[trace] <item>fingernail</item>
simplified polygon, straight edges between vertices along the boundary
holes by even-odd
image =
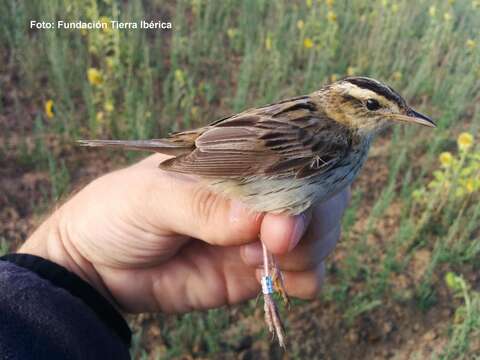
[[[243,256],[245,263],[251,266],[257,266],[262,264],[263,260],[263,253],[261,244],[257,241],[258,242],[251,243],[243,246]]]
[[[306,229],[306,218],[304,214],[296,215],[294,228],[293,230],[288,251],[291,251],[298,243],[302,237]]]

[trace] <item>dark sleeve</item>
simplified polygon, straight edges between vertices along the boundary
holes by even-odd
[[[127,323],[114,307],[91,286],[76,275],[54,263],[36,256],[25,254],[10,254],[0,258],[0,359],[129,359],[129,349],[131,333]]]

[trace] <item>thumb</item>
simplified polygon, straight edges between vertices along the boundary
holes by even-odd
[[[203,183],[189,176],[168,173],[154,168],[152,180],[147,188],[149,188],[147,199],[151,222],[161,229],[166,229],[174,233],[188,236],[202,240],[213,245],[227,246],[244,244],[258,239],[262,215],[252,211],[238,201],[227,199],[210,191]]]
[[[204,184],[199,184],[186,194],[186,202],[190,203],[191,216],[193,220],[191,230],[196,235],[192,235],[211,244],[227,246],[228,245],[237,245],[257,240],[259,235],[262,214],[256,213],[248,208],[240,201],[227,199],[210,191]]]

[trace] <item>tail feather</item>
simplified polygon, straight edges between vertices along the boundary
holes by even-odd
[[[178,155],[183,154],[192,150],[193,146],[189,144],[181,143],[176,143],[168,140],[160,139],[154,139],[150,140],[78,140],[77,142],[80,146],[93,147],[102,147],[117,148],[140,151],[149,151],[162,153],[170,155]]]

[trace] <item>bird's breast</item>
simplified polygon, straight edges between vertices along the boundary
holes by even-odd
[[[238,199],[257,212],[288,213],[294,215],[301,213],[317,202],[326,200],[351,184],[358,174],[368,154],[368,147],[353,148],[348,154],[329,169],[318,174],[305,178],[283,177],[255,175],[240,179],[225,179],[213,181],[209,184],[215,192],[219,192],[228,197]]]

